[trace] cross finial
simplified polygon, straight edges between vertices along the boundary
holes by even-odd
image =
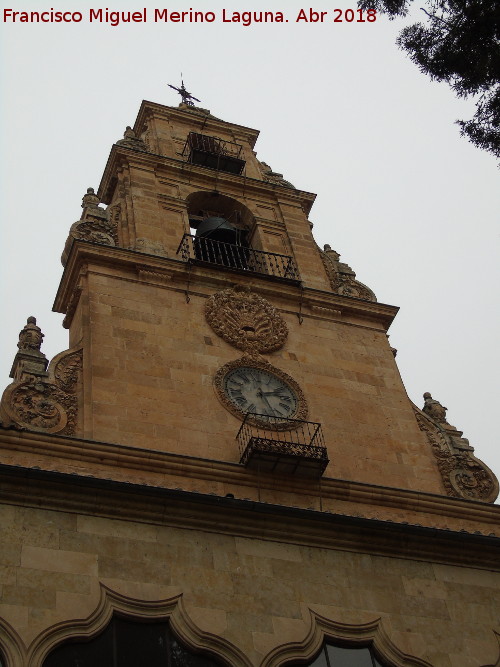
[[[186,89],[181,75],[181,88],[168,84],[169,87],[177,91],[181,95],[183,103],[189,106],[195,106],[193,101],[201,102],[199,99],[191,95]]]

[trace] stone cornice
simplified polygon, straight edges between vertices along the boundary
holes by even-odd
[[[0,498],[5,502],[95,515],[227,534],[310,546],[368,553],[375,555],[405,558],[494,570],[500,570],[500,539],[496,537],[410,525],[284,506],[158,487],[151,485],[125,483],[107,479],[98,479],[56,472],[0,465]]]
[[[260,132],[255,129],[222,120],[202,111],[198,111],[196,107],[187,109],[184,107],[172,107],[149,101],[143,100],[134,125],[134,130],[138,136],[144,130],[144,126],[148,115],[152,113],[164,118],[172,118],[188,125],[192,126],[199,122],[200,124],[199,131],[218,132],[227,133],[228,129],[241,136],[244,136],[252,148],[254,147]]]
[[[127,279],[147,281],[147,274],[169,277],[163,282],[168,288],[186,291],[187,275],[189,270],[190,291],[206,297],[206,290],[219,289],[243,282],[249,285],[249,276],[246,272],[207,266],[191,265],[179,260],[157,256],[122,248],[95,244],[75,239],[72,244],[64,271],[56,296],[53,308],[55,312],[66,313],[74,293],[82,267],[90,263],[102,267],[116,268],[125,273]],[[250,283],[265,298],[277,300],[281,303],[288,301],[290,305],[284,309],[295,314],[301,299],[305,307],[301,316],[325,319],[345,319],[353,317],[358,318],[357,325],[364,321],[367,327],[372,323],[377,323],[379,329],[386,331],[398,312],[398,308],[389,305],[302,287],[270,276],[252,274]]]
[[[280,201],[296,202],[308,214],[316,198],[316,194],[292,188],[288,188],[262,180],[250,178],[244,175],[237,175],[193,164],[167,156],[135,150],[123,145],[114,144],[111,149],[98,190],[100,201],[108,205],[111,201],[117,172],[124,160],[132,163],[136,161],[138,165],[145,166],[153,170],[164,169],[170,169],[175,172],[181,171],[184,175],[189,171],[191,184],[193,176],[197,177],[201,187],[208,187],[206,182],[213,183],[216,178],[218,189],[222,192],[242,191],[242,183],[246,194],[267,192],[273,196],[279,197]]]
[[[430,521],[424,514],[447,519],[458,519],[461,525],[482,523],[488,533],[497,532],[500,536],[500,506],[476,501],[453,498],[447,496],[324,477],[319,492],[318,481],[295,477],[260,476],[240,464],[194,457],[116,444],[9,428],[0,428],[0,461],[29,470],[32,464],[45,471],[71,472],[78,477],[119,481],[139,479],[143,483],[153,487],[178,486],[181,478],[195,484],[197,480],[207,482],[220,489],[239,489],[243,495],[246,489],[276,490],[309,497],[312,493],[325,504],[328,499],[358,505],[357,510],[369,514],[379,508],[393,508],[401,512],[423,515],[421,521]]]

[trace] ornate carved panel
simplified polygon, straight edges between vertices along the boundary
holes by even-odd
[[[436,458],[446,492],[449,496],[488,502],[494,502],[498,494],[499,488],[497,479],[487,466],[473,455],[474,450],[469,444],[467,439],[461,437],[462,433],[450,425],[446,427],[433,419],[414,406],[414,411],[420,430],[424,432]]]
[[[55,358],[50,370],[48,379],[30,375],[26,373],[20,380],[9,385],[4,392],[1,403],[2,411],[7,417],[6,424],[17,428],[50,433],[58,433],[72,435],[76,432],[78,405],[76,392],[79,373],[82,367],[82,350],[63,353]]]
[[[231,345],[246,352],[268,353],[281,348],[287,339],[288,330],[285,322],[279,313],[268,301],[249,290],[241,290],[234,288],[216,293],[208,299],[205,308],[205,315],[208,323],[216,333]]]

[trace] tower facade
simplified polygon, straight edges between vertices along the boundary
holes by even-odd
[[[256,130],[218,120],[206,110],[186,104],[174,108],[143,101],[136,122],[112,148],[97,194],[91,187],[83,197],[81,218],[72,225],[62,256],[64,271],[54,304],[69,332],[69,348],[48,363],[41,349],[43,335],[32,316],[21,332],[10,384],[2,395],[0,439],[6,580],[0,602],[0,651],[5,666],[52,667],[97,664],[106,635],[119,647],[140,622],[143,629],[165,623],[170,664],[277,665],[326,664],[325,641],[347,666],[368,659],[387,666],[419,665],[485,667],[498,660],[500,594],[497,480],[458,430],[447,422],[446,409],[428,393],[422,410],[408,401],[386,333],[398,309],[380,302],[330,246],[316,247],[308,217],[315,195],[299,190],[255,156]],[[142,656],[146,664],[162,664],[163,657]],[[127,650],[118,667],[128,667]]]

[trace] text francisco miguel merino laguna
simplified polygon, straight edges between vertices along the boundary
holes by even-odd
[[[191,8],[186,11],[174,11],[167,9],[145,9],[134,11],[111,11],[107,8],[103,9],[90,9],[85,13],[77,11],[61,11],[52,9],[41,11],[21,11],[5,8],[3,12],[3,23],[78,23],[82,22],[97,23],[105,23],[115,26],[125,23],[169,22],[174,23],[197,23],[206,22],[239,23],[247,27],[253,23],[289,22],[282,11],[245,11],[241,12],[222,9],[219,15],[212,11],[195,11]],[[318,23],[323,23],[328,15],[329,11],[317,11],[310,8],[296,11],[291,22]],[[365,16],[362,10],[351,10],[344,10],[346,17],[342,20],[360,22],[374,22],[376,14],[374,10],[368,10]],[[331,10],[336,13],[343,10]],[[336,23],[339,17],[333,18]]]

